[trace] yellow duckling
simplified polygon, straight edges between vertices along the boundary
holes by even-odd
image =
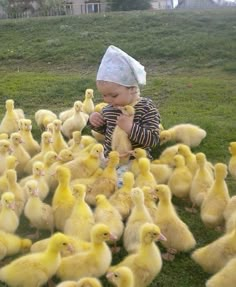
[[[75,154],[76,156],[81,157],[83,156],[84,157],[88,155],[92,148],[97,142],[97,140],[93,137],[89,135],[84,135],[81,137],[80,148]]]
[[[81,103],[83,104],[82,107],[82,111],[87,114],[89,115],[93,112],[95,107],[94,104],[93,100],[94,96],[94,92],[93,89],[86,89],[85,93],[85,97],[83,102]]]
[[[98,194],[96,197],[96,206],[94,210],[94,214],[95,222],[98,223],[103,223],[107,225],[110,229],[110,232],[119,240],[123,234],[124,226],[122,219],[122,218],[119,212],[109,201],[104,194]]]
[[[86,277],[82,278],[78,281],[65,281],[55,286],[57,287],[102,287],[100,280],[96,278],[90,277]]]
[[[169,185],[171,191],[176,197],[181,198],[185,198],[189,196],[192,180],[192,174],[188,168],[185,164],[185,160],[183,156],[179,154],[178,154],[174,156],[175,167],[168,181],[168,187]]]
[[[15,111],[14,106],[14,100],[10,99],[8,99],[7,101],[6,99],[5,105],[6,111],[4,116],[0,124],[0,133],[6,133],[9,135],[14,132],[17,132],[19,127],[18,124],[18,122],[20,118],[17,112]]]
[[[122,129],[117,125],[116,125],[112,135],[111,144],[112,150],[118,152],[121,158],[120,159],[120,163],[123,164],[128,163],[128,162],[130,155],[129,153],[132,149],[132,145],[129,138],[128,134]],[[127,105],[123,107],[118,108],[121,110],[122,114],[128,117],[134,117],[135,111],[134,107],[130,105]]]
[[[207,134],[206,131],[198,126],[189,123],[187,124],[180,124],[173,126],[170,128],[166,130],[161,131],[160,134],[160,145],[170,141],[180,142],[185,144],[191,147],[195,147],[200,145],[201,141],[205,138]]]
[[[134,150],[130,151],[130,153],[134,158],[135,159],[131,160],[129,170],[133,173],[135,177],[139,174],[139,166],[138,162],[140,158],[147,158],[147,153],[145,149],[141,148],[135,148]]]
[[[68,148],[68,146],[61,132],[62,122],[61,120],[57,119],[56,119],[52,122],[53,126],[52,143],[53,148],[55,152],[59,153],[62,149],[64,149]]]
[[[48,247],[46,251],[40,253],[28,254],[14,260],[12,262],[0,269],[0,280],[10,286],[15,287],[20,286],[24,287],[43,286],[56,272],[61,262],[61,258],[60,251],[66,248],[71,248],[69,244],[68,238],[61,233],[55,233],[51,238]],[[24,270],[24,272],[21,271]]]
[[[30,248],[32,244],[32,242],[30,239],[24,238],[21,237],[14,234],[9,233],[2,230],[0,230],[0,260],[1,260],[6,257],[9,256],[15,255],[21,252],[27,252]]]
[[[141,188],[145,186],[148,186],[154,189],[157,183],[154,176],[151,171],[151,164],[149,159],[147,158],[140,158],[138,162],[139,172],[135,180],[135,186],[136,186]]]
[[[226,232],[230,232],[235,228],[236,224],[236,196],[232,196],[229,201],[224,210],[224,214],[223,212],[225,223],[225,230]]]
[[[123,238],[123,243],[125,248],[128,253],[131,253],[137,251],[138,246],[140,242],[140,229],[143,224],[147,222],[152,223],[154,223],[153,222],[152,218],[147,208],[144,203],[144,194],[141,188],[137,187],[132,189],[131,194],[132,201],[134,205],[128,218],[127,219],[124,231]]]
[[[33,164],[33,171],[32,175],[25,177],[21,180],[20,181],[20,185],[24,188],[27,181],[32,179],[37,181],[38,183],[39,196],[41,200],[45,200],[49,193],[49,187],[44,177],[45,175],[45,170],[44,163],[40,161],[35,161]]]
[[[7,140],[9,139],[9,137],[7,133],[0,133],[0,140],[4,139]]]
[[[14,156],[10,155],[6,157],[6,167],[4,172],[0,177],[0,192],[1,194],[6,191],[8,190],[8,186],[7,175],[6,177],[8,169],[13,169],[15,170],[18,163],[17,158]]]
[[[132,270],[134,277],[134,285],[132,286],[139,287],[145,287],[149,285],[153,280],[160,272],[162,267],[162,260],[160,252],[158,247],[155,241],[162,240],[167,240],[161,232],[159,227],[157,225],[150,223],[146,223],[141,226],[140,233],[140,240],[141,244],[139,246],[137,251],[133,254],[127,256],[120,262],[116,265],[109,268],[109,271],[114,271],[119,267],[124,266],[128,267]]]
[[[66,121],[64,120],[66,120],[72,116],[73,116],[74,112],[74,107],[75,103],[74,101],[73,107],[67,109],[62,111],[62,112],[59,113],[59,118],[62,122],[62,123]]]
[[[224,222],[224,218],[223,213],[230,199],[228,188],[225,179],[227,176],[227,165],[218,162],[215,166],[215,178],[214,182],[208,191],[203,201],[201,206],[200,215],[202,220],[205,225],[211,227],[215,227],[219,226]]]
[[[88,115],[82,112],[82,107],[83,105],[81,101],[76,101],[74,104],[74,114],[63,122],[61,130],[64,136],[69,139],[72,137],[72,133],[77,130],[78,130],[82,131],[86,125],[88,120]]]
[[[80,158],[81,157],[76,158],[70,162],[66,163],[64,166],[70,169],[71,173],[71,179],[80,178],[86,178],[90,177],[100,166],[103,159],[104,161],[104,150],[103,145],[99,144],[95,144],[87,156]]]
[[[108,199],[115,191],[117,186],[117,173],[116,169],[118,165],[120,160],[119,157],[119,153],[116,151],[111,151],[108,156],[108,159],[107,164],[102,173],[94,182],[92,186],[88,191],[87,193],[86,200],[89,204],[94,205],[96,199],[96,195],[100,194],[104,194]]]
[[[83,277],[87,276],[100,277],[106,273],[111,263],[112,259],[111,251],[106,243],[106,241],[114,239],[114,236],[110,232],[109,227],[103,224],[95,224],[91,231],[91,240],[92,244],[90,249],[86,252],[79,253],[63,258],[60,266],[57,272],[57,276],[62,280],[77,280]]]
[[[159,226],[162,232],[167,239],[167,241],[162,241],[162,243],[167,250],[167,254],[163,254],[163,258],[169,260],[173,260],[175,252],[185,252],[191,250],[196,244],[196,242],[193,235],[189,229],[185,222],[183,222],[177,213],[171,201],[171,192],[168,185],[164,185],[160,184],[162,185],[157,185],[155,190],[159,201],[157,205],[156,215],[156,219],[155,223]]]
[[[72,209],[75,203],[75,198],[72,193],[72,191],[70,185],[70,180],[71,176],[70,171],[69,169],[63,166],[58,166],[56,169],[56,177],[58,181],[58,185],[53,196],[52,203],[52,208],[53,206],[55,225],[56,229],[60,230],[64,230],[65,223],[66,221],[69,217],[72,211]]]
[[[36,232],[34,236],[37,238],[39,237],[39,230],[49,230],[52,235],[54,228],[54,219],[52,207],[48,204],[42,202],[39,196],[38,183],[37,181],[33,180],[28,180],[25,186],[25,189],[28,195],[28,198],[26,203],[24,207],[24,214],[27,219],[28,219],[32,226],[36,228]]]
[[[194,206],[201,206],[202,203],[209,189],[212,185],[214,181],[214,179],[212,175],[206,165],[206,157],[204,153],[197,153],[196,155],[196,159],[198,167],[197,171],[193,177],[192,183],[190,191],[190,199],[192,203],[192,207],[189,211],[194,211]]]
[[[15,170],[13,169],[9,169],[8,171],[7,169],[6,175],[8,190],[9,191],[13,193],[15,197],[15,211],[18,216],[20,216],[22,213],[26,201],[26,197],[25,192],[18,182],[17,181],[17,174]]]
[[[50,166],[46,172],[45,177],[45,179],[51,191],[54,191],[57,186],[58,182],[54,176],[57,167],[62,165],[73,160],[74,158],[72,151],[67,148],[68,149],[62,149],[59,153],[57,157],[57,160]]]
[[[189,146],[182,144],[180,144],[178,148],[178,153],[184,157],[186,166],[188,167],[194,177],[194,175],[198,167],[196,159],[196,155],[193,153],[192,152]]]
[[[93,130],[91,130],[91,133],[92,135],[97,141],[98,142],[103,144],[105,139],[105,136],[102,134]],[[94,108],[94,112],[96,112],[101,113],[103,108],[108,105],[107,103],[103,102],[96,104]]]
[[[223,235],[214,241],[204,246],[197,249],[193,252],[191,256],[194,261],[202,267],[205,272],[211,273],[215,273],[217,272],[225,266],[229,261],[230,260],[236,256],[236,230],[234,227],[234,230],[229,233],[227,233]]]
[[[74,154],[78,153],[81,149],[81,143],[82,135],[81,131],[74,131],[72,134],[72,139],[68,141],[68,149],[72,151],[73,155]]]
[[[12,149],[11,149],[9,140],[2,139],[1,141],[0,139],[0,163],[1,161],[0,170],[0,176],[3,175],[4,172],[6,168],[7,156],[9,156],[12,151]]]
[[[14,212],[15,206],[15,197],[13,193],[11,192],[4,192],[1,197],[1,203],[0,220],[0,230],[3,230],[10,233],[15,233],[19,225],[19,219],[15,211]]]
[[[167,184],[169,179],[171,175],[173,170],[169,165],[160,163],[155,163],[151,162],[150,169],[150,170],[153,175],[155,179],[158,184]]]
[[[45,154],[49,151],[53,151],[52,140],[52,135],[50,132],[46,132],[46,131],[41,134],[41,151],[29,160],[25,167],[24,171],[28,174],[31,174],[32,172],[33,163],[36,161],[43,161],[43,158]]]
[[[236,285],[236,276],[235,272],[236,268],[236,257],[232,259],[223,267],[223,268],[207,280],[206,285],[206,287],[220,287],[224,286],[231,287],[235,287]]]
[[[64,227],[64,233],[73,236],[82,240],[89,241],[90,239],[90,233],[92,228],[95,223],[94,215],[92,210],[88,204],[85,201],[86,190],[86,186],[82,184],[77,184],[72,187],[72,192],[76,199],[75,202],[74,206],[70,215],[66,221]]]
[[[25,150],[29,153],[31,157],[32,157],[38,153],[39,153],[41,149],[39,143],[34,138],[31,131],[32,129],[32,121],[29,119],[20,119],[19,122],[19,133],[21,134],[24,145]]]
[[[123,221],[127,218],[130,213],[132,204],[131,195],[131,191],[134,185],[134,174],[128,171],[123,174],[123,185],[113,193],[109,199],[110,203],[117,209],[122,217]]]
[[[18,161],[18,163],[16,167],[17,174],[19,178],[23,176],[24,174],[24,170],[25,166],[31,158],[30,154],[27,152],[23,145],[23,140],[21,135],[17,132],[10,134],[10,139],[12,151],[12,155],[16,157]]]
[[[232,177],[236,179],[236,142],[231,142],[228,148],[231,155],[230,159],[228,163],[228,168],[230,173]]]
[[[174,161],[174,157],[177,153],[178,155],[178,149],[180,144],[176,144],[165,148],[161,153],[158,159],[153,160],[152,163],[157,163],[166,164],[170,166],[170,167],[174,167],[175,165]]]
[[[113,272],[109,272],[106,274],[106,278],[114,285],[118,287],[134,287],[134,277],[133,273],[130,268],[125,266],[121,266],[114,269]]]
[[[42,130],[46,130],[48,124],[53,122],[56,118],[57,120],[57,115],[53,112],[47,109],[40,109],[35,112],[35,120],[38,127]]]
[[[48,171],[52,165],[54,163],[58,161],[58,156],[56,152],[54,151],[49,151],[44,155],[43,160],[45,172],[45,177],[46,175],[48,172]]]

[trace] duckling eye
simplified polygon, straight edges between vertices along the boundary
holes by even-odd
[[[118,275],[119,274],[114,273],[114,277],[116,277],[117,279]]]
[[[104,233],[104,236],[107,236],[108,234],[109,233]]]
[[[68,244],[65,242],[63,242],[62,245],[65,246]]]

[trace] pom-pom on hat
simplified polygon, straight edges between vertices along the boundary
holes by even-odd
[[[112,45],[107,48],[107,49],[101,61],[97,74],[96,80],[100,80],[104,81],[113,82],[125,86],[129,87],[133,86],[144,85],[146,84],[146,73],[143,65],[142,65],[136,60],[120,49]]]

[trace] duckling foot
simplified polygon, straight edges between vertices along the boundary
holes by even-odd
[[[193,207],[185,207],[185,210],[190,213],[196,214],[197,213],[197,209]]]
[[[169,261],[173,261],[175,257],[175,255],[168,252],[164,253],[162,253],[162,256],[161,254],[163,260]]]

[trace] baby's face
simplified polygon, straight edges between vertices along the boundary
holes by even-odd
[[[114,107],[116,107],[128,105],[135,101],[137,97],[136,88],[137,87],[126,87],[112,82],[98,81],[97,82],[97,88],[99,92],[103,95],[103,99],[106,103],[110,104]]]

